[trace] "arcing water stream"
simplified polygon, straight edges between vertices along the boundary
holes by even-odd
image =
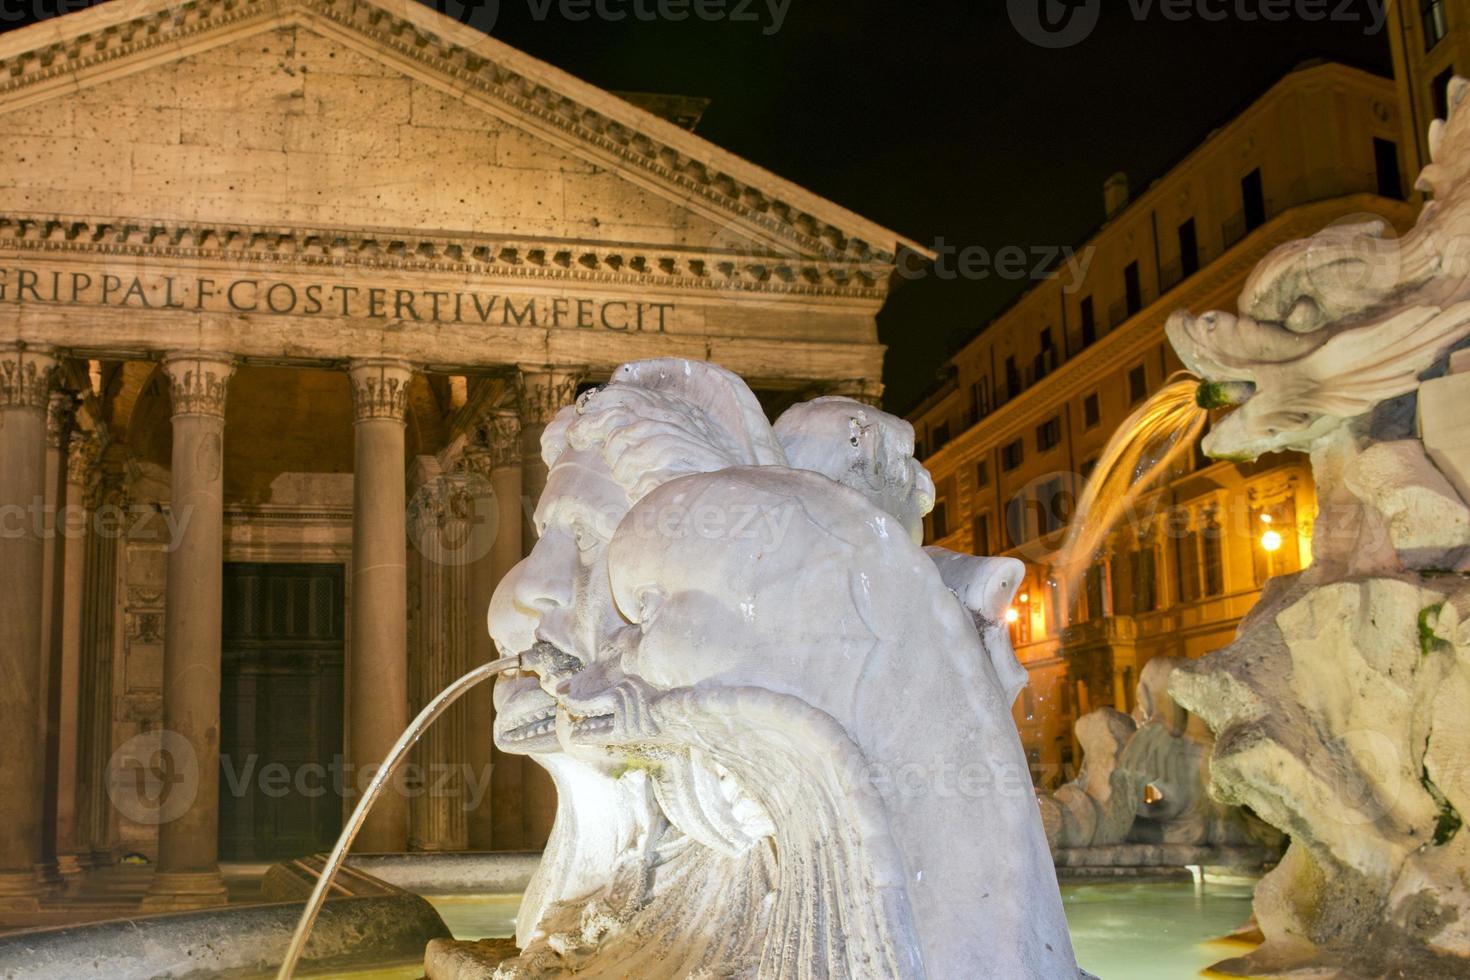
[[[1180,373],[1129,416],[1107,445],[1078,502],[1056,564],[1058,579],[1066,583],[1067,594],[1075,594],[1075,585],[1094,559],[1101,545],[1133,503],[1163,476],[1180,456],[1191,449],[1202,436],[1209,412],[1199,404],[1201,381],[1188,373]]]
[[[518,655],[501,659],[475,668],[441,691],[420,713],[403,732],[352,813],[323,868],[316,885],[302,913],[283,962],[277,974],[277,980],[290,980],[300,959],[312,927],[350,847],[363,825],[374,802],[391,779],[410,749],[434,721],[471,688],[507,670],[519,668],[522,663]]]

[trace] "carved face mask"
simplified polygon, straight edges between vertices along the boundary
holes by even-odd
[[[614,529],[628,510],[628,497],[615,480],[598,450],[568,451],[552,467],[535,519],[539,537],[530,554],[509,573],[497,589],[490,605],[489,626],[498,646],[505,653],[518,652],[532,660],[562,663],[565,671],[593,662],[621,621],[612,602],[607,583],[606,551]],[[502,675],[495,686],[495,737],[498,748],[518,754],[540,754],[560,751],[555,731],[556,704],[535,674],[528,671]]]

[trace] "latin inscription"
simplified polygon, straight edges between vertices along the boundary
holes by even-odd
[[[676,304],[594,298],[526,296],[456,290],[431,290],[362,285],[290,282],[265,278],[221,278],[169,275],[145,277],[75,271],[37,270],[20,267],[0,267],[0,302],[288,316],[363,318],[389,321],[480,324],[507,326],[596,329],[623,332],[666,332]]]

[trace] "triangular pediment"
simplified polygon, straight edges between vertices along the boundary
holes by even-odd
[[[120,216],[267,226],[432,229],[549,241],[624,243],[704,253],[770,254],[840,263],[886,264],[899,246],[912,244],[693,135],[410,0],[206,0],[178,8],[158,0],[113,2],[0,36],[1,213]]]

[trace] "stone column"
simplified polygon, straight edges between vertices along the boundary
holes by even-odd
[[[474,494],[470,476],[436,474],[415,493],[409,509],[409,532],[415,546],[410,556],[410,628],[412,666],[408,691],[415,714],[445,687],[468,671],[465,587],[465,565],[474,546]],[[421,779],[411,800],[409,849],[416,851],[462,851],[468,847],[466,802],[465,765],[466,709],[462,699],[425,733],[410,755]]]
[[[353,360],[350,369],[355,415],[355,448],[353,558],[351,595],[351,649],[347,666],[348,758],[353,783],[361,792],[410,720],[407,663],[406,469],[405,446],[408,389],[412,376],[411,365],[399,360]],[[409,810],[407,795],[390,788],[379,798],[356,843],[357,852],[401,852],[407,850]]]
[[[496,534],[490,549],[466,568],[469,635],[470,665],[481,665],[499,658],[487,622],[490,600],[500,581],[522,558],[522,438],[520,417],[514,409],[497,409],[489,413],[475,431],[462,465],[490,482],[496,507]],[[490,791],[469,814],[469,847],[474,850],[511,849],[524,847],[523,768],[531,764],[524,757],[502,753],[493,746],[493,687],[488,683],[466,694],[468,761],[476,779],[482,782],[489,773]]]
[[[107,767],[113,748],[114,699],[113,673],[119,622],[119,572],[120,516],[128,505],[126,485],[117,459],[106,460],[106,446],[96,445],[97,458],[93,461],[83,460],[85,488],[84,501],[88,516],[81,599],[78,741],[76,810],[78,839],[87,864],[96,867],[110,866],[114,858],[114,809],[106,787]]]
[[[57,523],[63,539],[59,650],[57,655],[61,696],[57,714],[58,747],[57,756],[56,857],[58,869],[64,877],[78,871],[86,849],[80,836],[78,814],[78,784],[81,672],[83,637],[83,605],[88,547],[87,490],[89,477],[96,465],[101,441],[93,434],[74,433],[68,451],[66,497]]]
[[[67,499],[68,475],[68,455],[77,403],[71,392],[53,389],[49,398],[47,423],[46,484],[44,509],[47,535],[43,565],[43,649],[47,652],[43,664],[43,690],[45,694],[43,736],[46,793],[43,812],[41,876],[49,883],[59,883],[63,878],[58,856],[58,820],[63,790],[60,784],[61,718],[63,698],[67,695],[62,665],[62,640],[65,599],[65,572],[66,530],[62,525]],[[77,870],[73,863],[67,870]],[[69,680],[74,684],[74,672]],[[74,686],[69,693],[75,695]]]
[[[46,430],[49,391],[58,364],[50,349],[7,345],[0,348],[0,619],[5,639],[0,646],[4,680],[0,688],[0,827],[0,910],[37,910],[40,884],[35,868],[41,857],[41,833],[44,792],[43,748],[40,736],[43,648],[43,575],[46,540],[36,524],[45,494]]]
[[[223,532],[223,438],[227,389],[235,364],[227,354],[174,351],[163,360],[173,399],[170,510],[178,535],[170,542],[167,561],[163,693],[163,730],[156,765],[170,783],[159,801],[159,861],[143,907],[150,912],[224,905],[228,896],[217,863],[218,834]]]
[[[572,369],[522,365],[519,391],[522,438],[522,493],[529,506],[523,508],[523,547],[528,550],[535,545],[536,533],[530,518],[546,484],[548,469],[542,457],[540,442],[546,427],[560,409],[573,403],[585,372]],[[533,849],[542,849],[549,836],[556,813],[556,790],[549,773],[534,762],[526,761],[524,768],[524,784],[525,820],[528,837],[523,846]]]

